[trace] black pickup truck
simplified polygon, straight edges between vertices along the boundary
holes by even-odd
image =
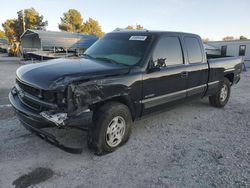
[[[212,58],[206,55],[201,38],[197,35],[177,32],[146,31],[118,31],[106,34],[89,48],[81,59],[58,59],[42,63],[26,65],[19,68],[16,73],[16,83],[9,95],[9,99],[23,125],[28,129],[49,142],[69,152],[80,152],[80,148],[72,148],[62,145],[55,136],[41,129],[47,127],[70,128],[77,128],[88,131],[87,142],[89,147],[94,150],[96,154],[102,154],[113,151],[127,141],[130,135],[133,121],[153,112],[169,108],[175,104],[189,100],[208,96],[211,105],[217,107],[223,107],[228,101],[230,94],[231,86],[239,81],[243,63],[241,57],[228,57]]]

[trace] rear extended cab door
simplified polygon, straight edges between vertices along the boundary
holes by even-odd
[[[201,38],[197,35],[193,34],[183,34],[181,38],[184,49],[184,55],[186,63],[187,78],[187,97],[188,99],[195,98],[203,97],[207,89],[207,86],[209,74],[209,67],[207,61],[205,52]]]

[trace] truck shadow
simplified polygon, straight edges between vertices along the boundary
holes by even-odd
[[[145,116],[138,120],[138,121],[155,118],[156,119],[164,114],[173,113],[171,112],[179,111],[181,109],[183,111],[182,109],[189,111],[189,109],[197,108],[197,112],[198,111],[205,108],[207,109],[209,107],[214,108],[209,105],[209,102],[207,98],[206,98],[199,100],[195,101],[191,101],[185,102],[181,104],[176,104],[178,105],[171,106],[171,108],[159,110],[160,111],[155,112]]]
[[[201,111],[204,108],[208,108],[209,104],[208,104],[207,100],[199,100],[201,101],[190,102],[176,106],[176,107],[170,110],[164,110],[156,114],[152,114],[142,118],[142,119],[135,121],[133,126],[133,130],[138,133],[148,126],[155,126],[152,124],[159,124],[167,122],[170,120],[174,119],[175,123],[178,123],[178,119],[176,119],[176,114],[181,112],[183,116],[190,116],[190,113],[197,112]],[[68,129],[60,129],[56,128],[48,128],[42,129],[45,131],[55,136],[58,141],[63,145],[74,148],[81,148],[83,154],[90,153],[91,156],[95,155],[87,148],[87,132],[76,129],[66,128]],[[28,133],[28,130],[23,130],[23,132],[26,136],[16,136],[16,139],[24,139],[26,143],[25,145],[29,145],[29,148],[34,148],[34,151],[30,153],[32,156],[32,153],[37,153],[37,152],[41,153],[45,152],[44,154],[48,153],[48,152],[53,150],[54,153],[61,154],[61,149],[51,145],[43,140],[37,141],[41,139],[32,134],[33,133]],[[133,132],[132,133],[132,140],[133,138]],[[27,136],[27,133],[30,135],[31,136]],[[192,108],[192,112],[190,112]],[[40,143],[44,142],[44,144]]]
[[[173,108],[168,110],[164,110],[157,112],[157,113],[146,116],[141,119],[134,122],[134,129],[139,129],[146,126],[144,122],[148,120],[149,119],[152,121],[159,121],[159,119],[165,122],[166,121],[174,114],[175,114],[180,111],[183,113],[189,113],[190,109],[191,109],[198,112],[204,108],[208,109],[209,105],[209,104],[207,99],[202,99],[202,100],[184,103],[185,104],[178,105]],[[44,129],[49,133],[55,135],[59,142],[64,145],[68,147],[77,148],[82,148],[83,153],[87,152],[91,152],[88,150],[87,143],[87,133],[86,131],[82,131],[75,129],[67,129],[47,128],[49,129]]]

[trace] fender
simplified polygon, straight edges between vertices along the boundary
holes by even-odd
[[[128,106],[131,112],[133,119],[135,118],[136,114],[136,107],[134,101],[131,97],[131,87],[125,85],[116,81],[115,83],[113,79],[102,79],[100,80],[95,80],[82,83],[73,83],[68,86],[67,93],[68,110],[69,116],[77,115],[86,110],[90,108],[93,111],[102,104],[111,101],[117,101],[122,103]]]

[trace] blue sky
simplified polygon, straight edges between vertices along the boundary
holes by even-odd
[[[239,37],[241,34],[250,38],[250,0],[244,0],[175,0],[125,0],[121,1],[117,0],[107,0],[103,1],[99,0],[11,0],[1,4],[0,19],[0,23],[3,23],[6,19],[16,17],[16,12],[21,9],[33,7],[40,12],[49,23],[48,30],[58,30],[58,24],[63,13],[72,8],[79,10],[85,20],[91,17],[98,20],[104,32],[108,32],[118,27],[125,27],[128,25],[142,24],[146,29],[157,30],[179,31],[196,33],[200,35],[204,38],[207,37],[213,40],[219,40],[225,36],[234,36]]]

